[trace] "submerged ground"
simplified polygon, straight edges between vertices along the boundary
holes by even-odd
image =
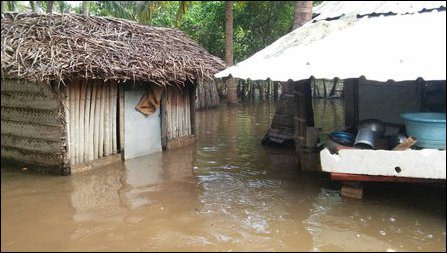
[[[46,175],[2,167],[1,176],[1,251],[442,251],[446,252],[446,209],[445,186],[401,184],[367,184],[363,201],[340,198],[338,183],[330,181],[326,175],[317,172],[297,171],[294,151],[264,147],[260,143],[270,124],[275,108],[273,103],[245,104],[235,108],[224,108],[197,112],[198,140],[195,145],[113,164],[105,168],[66,177]],[[326,131],[343,125],[341,101],[330,103],[325,100],[315,102],[316,124]]]

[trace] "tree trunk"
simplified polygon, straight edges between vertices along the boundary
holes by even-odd
[[[82,12],[85,16],[89,16],[89,13],[90,1],[83,1],[82,4]]]
[[[312,5],[313,1],[296,1],[294,7],[293,28],[293,30],[301,26],[312,18]]]
[[[36,10],[35,1],[29,1],[32,12],[36,12]],[[2,3],[3,5],[3,0]]]
[[[233,1],[225,1],[225,35],[226,41],[225,46],[226,60],[228,67],[233,65]],[[238,102],[237,98],[236,87],[234,79],[231,77],[226,81],[227,87],[227,103],[235,106]]]
[[[47,4],[47,13],[52,13],[53,11],[53,9],[54,1],[48,1]]]

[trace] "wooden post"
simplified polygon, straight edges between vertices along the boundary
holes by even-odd
[[[167,115],[166,120],[167,132],[166,141],[168,142],[172,137],[172,123],[173,125],[172,116],[172,91],[171,93],[172,88],[168,87],[166,91],[166,111]]]
[[[193,87],[190,86],[189,90],[190,98],[190,118],[191,130],[191,134],[196,134],[195,123],[195,114],[196,112],[194,100],[195,96],[195,91],[196,87],[195,86]]]
[[[84,131],[84,154],[83,156],[84,162],[89,161],[90,155],[90,151],[92,143],[90,139],[90,123],[89,125],[90,120],[91,92],[92,85],[91,82],[93,81],[88,81],[85,85],[86,94],[85,98],[85,102],[84,127],[83,125]]]
[[[264,83],[263,81],[259,81],[258,84],[260,97],[260,101],[263,102],[265,101],[265,94]]]
[[[87,87],[87,81],[83,81],[80,85],[81,85],[80,107],[80,125],[79,129],[80,133],[80,151],[81,149],[80,158],[80,163],[82,163],[86,161],[86,146],[87,146],[85,142],[86,138],[85,137],[85,126],[86,124],[85,119],[86,113],[86,109]]]
[[[101,92],[102,86],[99,81],[96,81],[94,89],[96,90],[95,99],[94,103],[95,103],[94,124],[93,145],[93,155],[94,159],[96,159],[100,158],[99,153],[99,141],[100,133],[99,135],[100,130],[100,126],[101,106]]]
[[[110,118],[109,120],[110,114],[110,100],[109,96],[110,90],[110,85],[111,84],[107,83],[104,86],[104,99],[105,103],[104,110],[104,119],[103,117],[104,125],[104,156],[106,156],[110,155],[110,141],[109,137],[110,133]]]
[[[242,80],[242,85],[241,89],[242,87],[241,94],[241,100],[244,101],[245,101],[246,91],[246,81],[244,80]]]
[[[187,106],[187,96],[188,96],[186,92],[186,88],[183,88],[183,90],[181,94],[182,104],[182,124],[182,132],[181,130],[182,136],[186,136],[187,134],[188,129],[187,128],[186,111],[189,106]]]
[[[241,90],[241,84],[240,80],[235,80],[236,84],[237,82],[236,87],[236,94],[239,99],[241,96],[240,94]]]
[[[95,139],[94,141],[95,133],[95,122],[96,114],[95,116],[96,110],[96,98],[98,82],[97,80],[93,81],[92,82],[91,88],[92,92],[92,97],[90,101],[90,116],[89,123],[90,131],[89,129],[90,134],[89,138],[90,140],[90,144],[89,149],[90,147],[89,156],[89,160],[94,160],[96,159],[95,154]]]
[[[70,137],[69,135],[70,142],[69,140],[70,146],[70,153],[71,165],[75,164],[76,162],[76,146],[75,141],[76,141],[74,137],[75,135],[74,130],[75,132],[75,126],[76,122],[75,121],[75,111],[76,107],[75,98],[75,82],[77,81],[73,81],[67,88],[68,91],[69,89],[69,104],[70,104],[69,108],[70,124],[69,123],[70,131]]]
[[[306,146],[306,128],[309,126],[314,126],[311,98],[311,80],[309,79],[294,83],[295,93],[296,109],[294,113],[294,121],[295,135],[294,137],[299,169],[301,169],[301,159],[304,154],[304,150]]]
[[[88,116],[85,121],[86,127],[86,132],[85,136],[87,145],[86,150],[86,161],[90,161],[94,159],[93,156],[93,135],[94,125],[91,124],[94,118],[94,99],[93,95],[97,95],[92,93],[96,92],[95,87],[96,80],[91,80],[89,81],[88,90],[89,94],[87,97],[86,103],[88,104],[88,108],[86,107],[88,115]]]
[[[75,130],[77,142],[76,143],[76,150],[77,148],[76,157],[76,163],[78,164],[82,162],[82,152],[81,133],[79,129],[81,128],[80,116],[81,114],[81,97],[82,99],[81,93],[81,89],[82,83],[81,85],[82,80],[79,80],[77,84],[77,88],[76,93],[77,93],[76,102],[77,103],[76,108],[76,132]]]
[[[113,102],[113,81],[110,82],[109,91],[109,132],[109,154],[113,154],[113,119],[114,121],[113,110],[114,105]]]
[[[173,127],[174,133],[174,138],[180,137],[179,136],[179,127],[178,120],[179,116],[178,105],[178,94],[176,90],[174,90],[173,94],[174,98],[173,104],[174,102],[173,111],[174,129]]]
[[[185,98],[186,96],[185,109],[185,114],[186,130],[186,134],[184,135],[191,135],[191,129],[190,112],[191,108],[190,97],[190,89],[192,88],[186,87],[184,93]]]
[[[167,120],[168,116],[167,109],[168,105],[167,104],[167,90],[166,87],[161,98],[161,126],[162,124],[161,133],[161,144],[163,149],[166,149],[167,143],[167,136],[168,132],[167,125]]]
[[[358,79],[346,79],[344,80],[343,89],[345,108],[345,123],[344,121],[345,126],[354,126],[358,121]]]
[[[89,150],[88,155],[89,153],[88,160],[90,161],[96,159],[94,155],[94,137],[95,117],[96,96],[96,86],[97,81],[92,81],[90,86],[91,92],[91,98],[89,102],[90,106],[90,111],[89,124],[89,135],[88,140],[89,138],[89,144],[88,146]]]
[[[314,97],[318,97],[317,90],[318,92],[318,87],[316,82],[314,82],[313,85],[313,92],[312,96]]]
[[[266,82],[267,82],[266,86],[267,84],[266,98],[269,102],[270,98],[271,90],[271,80],[269,79],[268,78]]]
[[[120,141],[119,146],[121,154],[121,159],[124,160],[124,151],[125,153],[124,146],[125,137],[124,132],[125,127],[124,114],[124,88],[121,86],[118,87],[119,103],[119,109],[118,107],[119,113],[119,118],[120,122],[119,127],[119,139]]]
[[[279,89],[278,84],[278,82],[274,82],[273,85],[273,93],[274,101],[276,102],[278,99],[278,87]]]
[[[63,103],[64,107],[65,121],[66,134],[67,142],[67,149],[65,154],[65,158],[69,157],[68,158],[68,164],[71,164],[70,156],[71,148],[72,148],[71,141],[71,135],[70,137],[71,131],[71,118],[70,120],[71,115],[69,109],[70,111],[70,91],[69,86],[65,86],[62,94],[64,97]]]
[[[327,89],[325,81],[325,79],[321,80],[323,81],[323,88],[324,96],[323,94],[324,98],[327,98]]]
[[[109,154],[113,154],[113,124],[114,126],[113,122],[115,118],[113,115],[114,102],[113,97],[113,91],[114,81],[110,81],[109,92],[109,134]]]
[[[182,92],[181,90],[177,92],[177,110],[178,114],[177,118],[178,122],[178,137],[179,137],[183,136],[183,132],[184,128],[183,124],[184,116],[184,97],[182,96]]]
[[[116,82],[113,82],[112,87],[112,95],[111,93],[112,101],[112,147],[112,153],[115,154],[118,152],[117,143],[117,89],[118,91]]]
[[[253,102],[255,101],[256,93],[256,83],[255,81],[251,81],[251,86],[252,88],[251,93],[252,91],[251,96]]]
[[[98,148],[98,155],[99,157],[103,157],[104,155],[104,120],[105,100],[105,93],[104,88],[105,90],[105,84],[101,84],[100,86],[99,84],[100,92],[100,108],[99,110],[100,114],[98,123],[99,125],[99,129]]]

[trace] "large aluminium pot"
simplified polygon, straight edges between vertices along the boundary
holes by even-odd
[[[383,122],[377,119],[367,119],[359,122],[358,127],[358,132],[354,144],[354,148],[363,149],[375,149],[375,145],[376,141],[384,135],[385,131],[385,126]]]
[[[385,132],[385,126],[383,122],[377,119],[366,119],[359,122],[358,130],[359,129],[366,128],[370,129],[373,133],[375,139],[382,138]]]

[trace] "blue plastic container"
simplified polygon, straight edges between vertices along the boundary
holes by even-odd
[[[405,121],[406,127],[406,131],[408,136],[414,136],[417,140],[415,146],[423,148],[442,149],[446,148],[446,113],[406,113],[401,115]]]

